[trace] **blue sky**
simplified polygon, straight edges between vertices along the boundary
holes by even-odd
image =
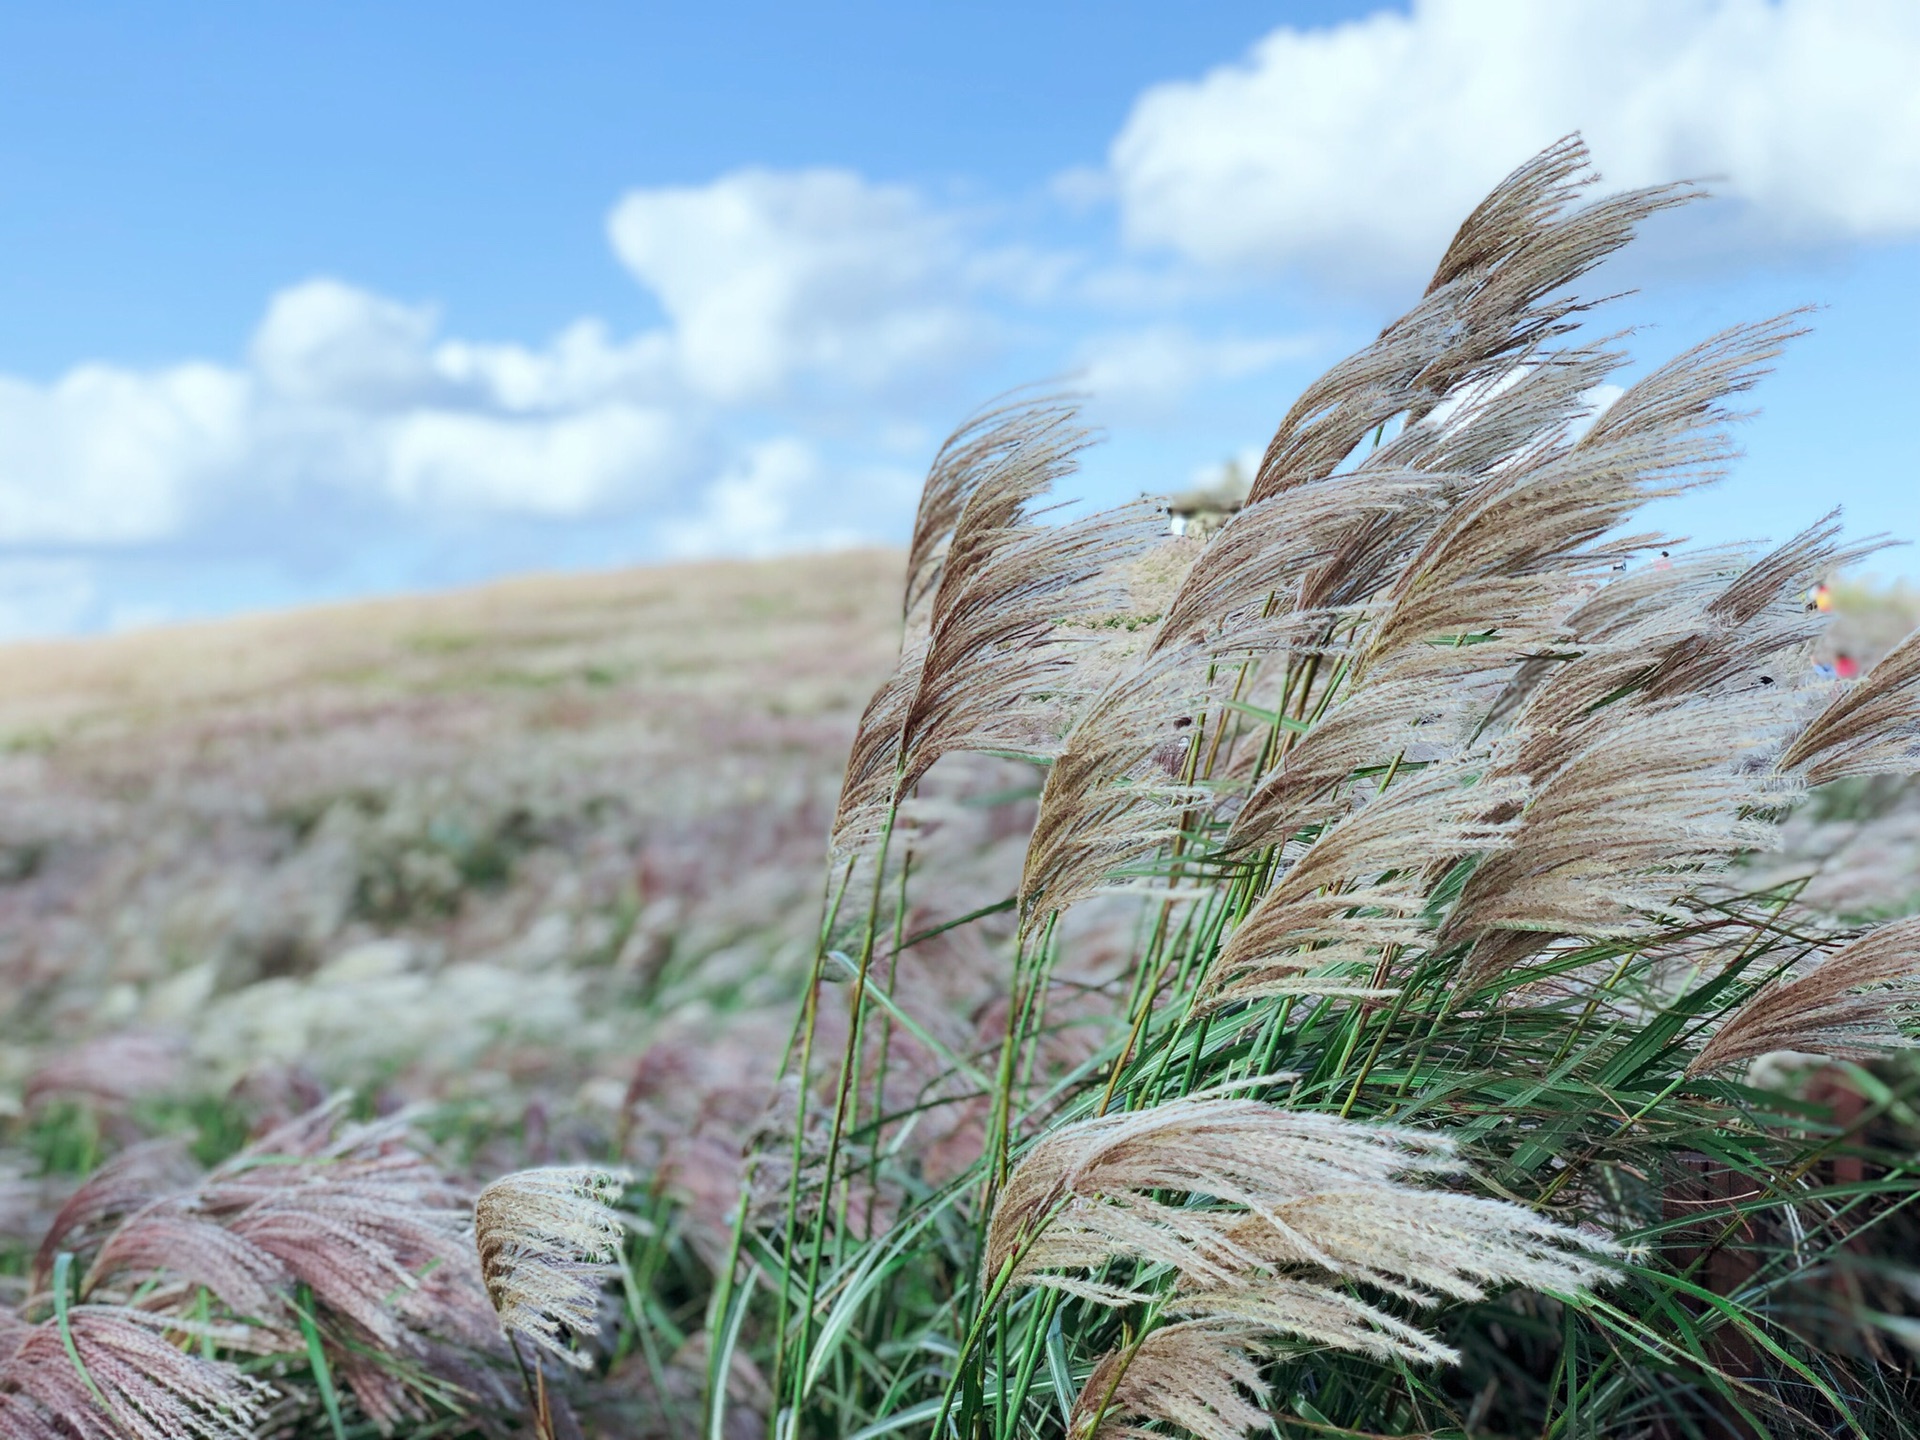
[[[1900,426],[1920,378],[1920,10],[1903,0],[1441,0],[1413,5],[550,5],[17,5],[0,10],[0,634],[58,633],[463,581],[511,571],[898,538],[931,447],[970,403],[1034,375],[1081,373],[1110,438],[1076,487],[1093,499],[1178,487],[1261,442],[1295,391],[1413,299],[1450,226],[1499,175],[1565,129],[1583,128],[1609,182],[1711,175],[1722,198],[1651,229],[1641,254],[1597,282],[1641,290],[1616,313],[1653,360],[1731,321],[1815,303],[1814,328],[1765,388],[1734,479],[1658,517],[1704,540],[1779,538],[1839,502],[1854,528],[1920,536],[1920,483]],[[1920,576],[1909,550],[1882,568]]]

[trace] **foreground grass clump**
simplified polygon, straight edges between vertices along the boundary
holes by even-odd
[[[847,769],[817,978],[790,1052],[794,1119],[761,1155],[709,1308],[708,1434],[741,1421],[734,1371],[765,1377],[752,1427],[778,1436],[1467,1435],[1898,1435],[1910,1432],[1919,1308],[1911,1225],[1920,1072],[1901,1060],[1920,971],[1920,924],[1846,929],[1749,866],[1813,787],[1914,769],[1920,753],[1920,636],[1903,641],[1854,685],[1815,670],[1825,619],[1809,592],[1859,556],[1828,519],[1769,554],[1687,550],[1630,526],[1644,502],[1714,480],[1730,455],[1731,408],[1794,335],[1791,318],[1726,331],[1648,373],[1596,414],[1588,399],[1626,357],[1578,332],[1588,308],[1566,288],[1688,191],[1662,188],[1577,204],[1586,156],[1568,141],[1516,172],[1464,223],[1418,306],[1313,386],[1282,422],[1241,509],[1204,541],[1157,539],[1136,507],[1059,525],[1035,517],[1085,439],[1064,400],[1017,401],[961,430],[934,465],[908,564],[901,663],[870,704]],[[915,790],[947,755],[968,750],[1025,756],[1045,771],[1005,950],[979,946],[971,963],[1003,966],[1004,1003],[968,1037],[911,1003],[921,944],[951,944],[941,885]],[[1135,907],[1132,956],[1091,980],[1075,964],[1087,914],[1119,894]]]

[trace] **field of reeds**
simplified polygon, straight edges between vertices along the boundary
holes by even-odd
[[[1602,408],[1592,398],[1629,360],[1578,286],[1686,186],[1588,198],[1585,152],[1569,140],[1524,165],[1467,218],[1414,308],[1294,403],[1236,512],[1175,536],[1155,500],[1063,521],[1051,509],[1090,440],[1068,395],[1017,393],[967,421],[934,458],[909,551],[522,582],[459,595],[10,652],[0,681],[5,1009],[0,1440],[374,1436],[1195,1437],[1904,1437],[1920,1400],[1920,1065],[1913,1060],[1920,953],[1920,606],[1839,582],[1881,544],[1821,517],[1772,551],[1689,550],[1635,522],[1646,501],[1721,478],[1752,393],[1801,322],[1766,318],[1658,360]]]

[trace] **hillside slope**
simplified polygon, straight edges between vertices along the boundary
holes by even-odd
[[[391,1100],[431,1096],[506,1114],[618,1099],[636,1057],[670,1030],[689,1053],[712,1052],[719,1032],[759,1045],[750,1015],[782,1027],[818,903],[823,840],[846,745],[863,702],[893,656],[898,555],[869,551],[517,580],[474,589],[0,651],[0,1094],[13,1106],[67,1090],[117,1102],[144,1088],[212,1093],[228,1085],[378,1088]]]

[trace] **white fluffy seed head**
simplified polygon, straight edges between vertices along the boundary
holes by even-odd
[[[553,1167],[516,1172],[498,1179],[483,1190],[475,1204],[475,1239],[488,1296],[508,1333],[525,1338],[569,1364],[585,1369],[592,1361],[570,1342],[595,1332],[600,1285],[623,1243],[625,1227],[613,1208],[631,1177],[623,1173],[584,1167]]]

